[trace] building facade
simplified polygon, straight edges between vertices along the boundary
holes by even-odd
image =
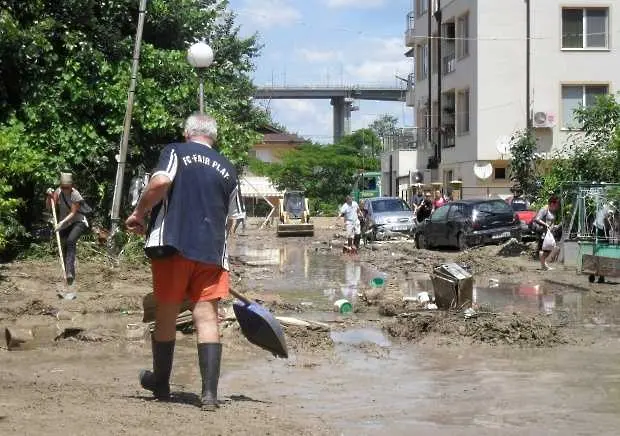
[[[570,135],[578,135],[579,127],[573,116],[573,110],[581,105],[590,106],[599,94],[616,93],[620,86],[620,35],[616,30],[620,22],[620,3],[613,0],[413,0],[412,11],[407,15],[406,44],[415,63],[415,76],[406,100],[415,110],[418,135],[418,169],[429,175],[425,183],[440,182],[446,187],[453,179],[462,181],[464,198],[507,194],[511,184],[508,166],[510,137],[530,124],[534,128],[540,153],[549,154],[568,142]],[[488,178],[481,178],[483,167],[490,168]]]

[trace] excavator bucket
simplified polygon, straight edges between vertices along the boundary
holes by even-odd
[[[277,228],[277,236],[314,236],[314,225],[310,223],[310,218],[307,198],[305,198],[304,193],[300,191],[286,191],[280,205],[280,219]]]

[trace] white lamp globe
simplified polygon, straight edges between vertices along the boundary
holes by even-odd
[[[189,47],[187,56],[187,60],[190,65],[196,68],[205,68],[209,67],[212,63],[214,59],[214,54],[212,48],[207,44],[203,42],[198,42]]]

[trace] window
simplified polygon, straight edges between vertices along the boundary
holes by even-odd
[[[458,135],[463,135],[469,133],[470,129],[470,93],[469,89],[458,91],[457,104],[457,131]]]
[[[458,18],[457,23],[456,33],[457,41],[457,58],[461,59],[469,55],[469,14],[466,14]]]
[[[421,81],[421,80],[425,80],[428,76],[428,44],[427,44],[417,46],[416,66],[417,72],[417,79]]]
[[[431,221],[435,222],[440,221],[442,221],[446,219],[450,206],[449,204],[442,206],[437,209],[432,213],[431,217]]]
[[[448,216],[449,221],[464,218],[471,215],[471,214],[467,205],[460,203],[452,203]]]
[[[562,104],[563,108],[562,119],[562,127],[565,128],[581,128],[580,127],[574,115],[574,111],[580,107],[587,107],[591,106],[595,103],[598,96],[608,94],[609,90],[607,85],[562,85]]]
[[[497,180],[506,180],[506,168],[504,167],[497,167],[495,168],[494,169],[494,179]]]
[[[608,48],[608,8],[563,8],[562,13],[562,49],[603,49]]]
[[[416,0],[416,6],[417,16],[419,17],[425,14],[428,10],[428,0]]]

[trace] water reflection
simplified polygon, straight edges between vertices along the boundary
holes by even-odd
[[[286,246],[278,248],[256,248],[238,244],[232,254],[244,263],[253,266],[272,267],[264,277],[260,277],[260,284],[264,288],[281,292],[291,291],[304,292],[308,297],[325,296],[330,303],[343,297],[352,302],[356,300],[361,285],[367,283],[374,277],[383,275],[353,259],[330,253],[317,252],[314,248],[305,246]]]
[[[473,301],[476,306],[484,305],[496,310],[508,311],[512,310],[536,312],[551,314],[559,310],[563,311],[568,310],[577,314],[582,313],[582,294],[578,292],[558,293],[553,293],[547,292],[541,285],[521,284],[499,284],[489,287],[483,287],[475,286],[473,292]]]

